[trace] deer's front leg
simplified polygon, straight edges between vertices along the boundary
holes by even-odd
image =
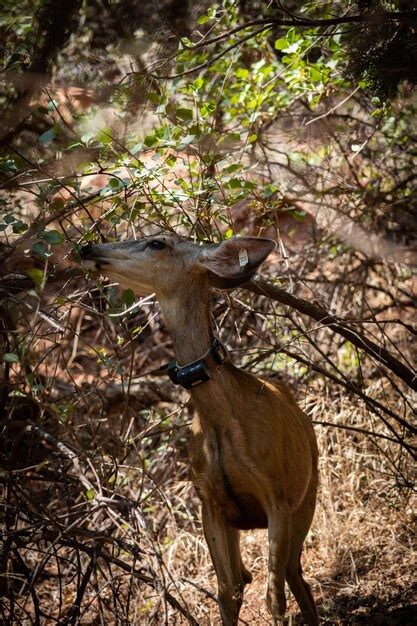
[[[267,595],[267,605],[275,624],[281,624],[286,612],[285,579],[290,547],[290,513],[288,505],[281,504],[272,508],[268,515],[268,528],[269,550]]]
[[[239,548],[239,532],[228,526],[217,509],[206,502],[202,507],[202,519],[205,538],[208,545],[212,561],[216,572],[218,583],[218,596],[223,626],[235,626],[238,622],[238,617],[242,602],[244,585],[249,580],[243,576],[251,576],[242,567]]]

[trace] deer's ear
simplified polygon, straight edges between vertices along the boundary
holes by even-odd
[[[261,264],[274,249],[276,245],[274,241],[267,239],[247,237],[231,238],[215,246],[211,246],[204,249],[199,260],[202,265],[209,271],[209,278],[212,286],[219,288],[233,288],[249,280],[257,270]]]

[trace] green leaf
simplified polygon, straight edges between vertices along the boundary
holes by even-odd
[[[241,169],[242,165],[239,163],[234,163],[236,164],[232,164],[224,168],[224,172],[229,174]]]
[[[247,142],[249,143],[253,143],[257,138],[257,134],[252,134],[248,136]]]
[[[95,494],[95,490],[92,488],[91,488],[87,490],[86,489],[85,496],[88,501],[92,501],[94,498]]]
[[[238,132],[232,132],[227,135],[227,139],[231,141],[240,141],[241,137],[240,133]]]
[[[28,229],[28,225],[23,222],[20,220],[19,220],[14,223],[13,223],[12,227],[13,233],[18,234],[20,234],[24,232]]]
[[[111,129],[109,128],[104,128],[99,131],[97,135],[97,140],[104,145],[107,145],[111,143],[112,139],[111,133]]]
[[[309,104],[312,109],[316,108],[319,103],[320,103],[322,95],[320,94],[319,94],[312,98]]]
[[[281,38],[276,40],[274,46],[276,50],[283,50],[289,47],[290,43],[286,38]]]
[[[55,130],[52,128],[50,129],[39,136],[38,141],[44,144],[46,144],[53,140],[56,136]]]
[[[204,24],[210,20],[210,17],[207,15],[202,15],[202,16],[198,18],[197,22],[199,25],[203,25]]]
[[[169,155],[166,159],[166,163],[170,166],[172,167],[176,162],[178,158],[173,155]]]
[[[62,243],[64,239],[63,236],[59,231],[55,230],[50,230],[48,231],[44,231],[43,234],[43,239],[45,239],[49,244],[54,245],[61,243]]]
[[[0,160],[0,171],[7,172],[17,171],[17,167],[15,161],[8,156],[7,156],[3,158],[5,159]]]
[[[236,77],[244,79],[247,79],[249,76],[249,70],[245,68],[238,68],[235,73]]]
[[[148,95],[149,100],[154,104],[159,104],[161,100],[161,97],[159,93],[155,92],[150,92]]]
[[[114,177],[110,177],[108,181],[108,187],[109,187],[113,190],[117,190],[124,187],[123,183],[119,178],[112,176]]]
[[[307,215],[306,211],[302,210],[292,210],[290,213],[295,219],[299,221],[303,221],[306,219]]]
[[[299,43],[301,42],[293,42],[295,43],[291,43],[284,51],[288,54],[292,54],[298,51],[299,48],[301,44]]]
[[[202,115],[206,115],[208,113],[213,113],[216,109],[217,108],[215,104],[214,103],[206,102],[201,106],[200,110],[202,114]]]
[[[237,189],[242,187],[243,186],[243,182],[241,179],[237,178],[233,178],[228,182],[228,186],[232,189]]]
[[[45,245],[41,242],[37,242],[32,245],[32,250],[37,254],[43,258],[47,258],[52,255],[52,252],[48,251],[45,247]]]
[[[208,13],[203,15],[198,18],[197,22],[200,26],[215,18],[217,11],[215,7],[210,7],[207,12]]]
[[[314,82],[321,82],[323,77],[323,73],[316,68],[314,67],[310,67],[310,77],[313,83]]]
[[[31,268],[27,270],[26,269],[26,274],[32,279],[36,286],[40,287],[43,283],[44,279],[44,275],[43,271],[37,268]]]
[[[110,186],[106,186],[101,189],[99,194],[102,198],[110,196],[114,194],[114,190],[109,187]]]
[[[82,142],[87,143],[91,141],[94,137],[95,136],[93,132],[88,132],[81,136],[81,138]]]
[[[5,353],[3,356],[3,361],[11,363],[19,362],[19,356],[14,353]]]
[[[141,143],[136,143],[135,146],[130,149],[130,152],[135,155],[142,150],[143,146],[143,144]]]
[[[135,297],[133,292],[131,289],[127,289],[123,291],[122,296],[122,300],[127,307],[129,307],[133,305],[135,300]]]
[[[195,135],[190,134],[188,135],[187,135],[182,139],[180,144],[178,147],[178,149],[182,149],[184,147],[188,145],[195,139]]]
[[[154,136],[156,135],[147,135],[144,139],[144,144],[148,147],[150,147],[157,143],[157,138]]]
[[[193,112],[191,109],[183,108],[180,108],[176,109],[176,116],[185,121],[191,121],[193,118]]]

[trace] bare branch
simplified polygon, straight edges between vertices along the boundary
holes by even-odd
[[[382,346],[377,344],[357,331],[350,328],[341,320],[332,315],[319,305],[297,297],[278,287],[260,278],[255,278],[245,285],[246,289],[259,295],[265,295],[276,301],[289,306],[326,326],[346,339],[386,367],[405,382],[410,388],[417,391],[417,375]]]

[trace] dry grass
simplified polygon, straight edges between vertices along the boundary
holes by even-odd
[[[107,45],[91,54],[79,36],[71,44],[57,77],[75,76],[80,58],[89,56],[107,74],[109,58],[117,68],[110,92],[126,83],[121,102],[105,110],[103,102],[78,122],[71,102],[60,133],[50,145],[41,145],[38,129],[22,134],[21,151],[29,161],[10,171],[0,198],[3,208],[30,227],[21,235],[3,232],[6,260],[0,268],[0,351],[19,356],[0,370],[0,488],[1,492],[0,621],[8,626],[136,625],[183,624],[219,625],[215,578],[201,526],[198,499],[187,478],[187,435],[193,412],[185,394],[163,379],[134,380],[172,357],[170,340],[150,301],[127,315],[119,296],[80,277],[58,286],[50,281],[69,265],[69,253],[76,242],[145,235],[161,229],[221,238],[227,232],[275,237],[281,251],[262,269],[290,293],[319,304],[411,367],[416,354],[412,270],[403,263],[404,246],[411,237],[413,136],[403,120],[405,102],[400,101],[391,118],[370,117],[373,109],[362,92],[348,96],[353,108],[341,109],[338,91],[329,96],[322,122],[305,127],[303,120],[316,117],[318,110],[306,110],[305,102],[261,113],[258,142],[230,149],[219,140],[240,125],[240,114],[227,123],[227,105],[214,120],[210,141],[156,150],[145,148],[127,158],[131,147],[166,122],[164,112],[158,122],[153,108],[136,81],[129,88],[127,54],[119,55]],[[314,524],[306,541],[303,563],[324,624],[417,625],[414,464],[410,456],[412,397],[394,372],[329,329],[288,307],[239,292],[216,301],[214,314],[222,340],[231,350],[233,361],[262,375],[284,377],[316,424],[320,453],[320,488]],[[265,531],[242,532],[243,558],[255,578],[246,590],[240,623],[260,626],[270,623],[264,599],[268,561]],[[92,128],[106,111],[114,140],[97,150],[88,140],[71,152],[67,146]],[[232,185],[225,164],[248,160],[257,186],[241,198]],[[61,93],[52,83],[45,129],[58,121],[52,96]],[[50,246],[41,234],[45,226],[61,232],[65,242]],[[41,259],[29,250],[41,240],[53,256]],[[259,51],[248,49],[237,63],[250,67]],[[301,623],[295,602],[289,598],[289,624]],[[218,101],[229,97],[226,76],[225,89],[214,87]],[[181,104],[180,92],[167,88],[167,97]],[[28,285],[27,269],[37,274],[38,285]],[[108,21],[103,11],[103,42],[108,40]],[[145,66],[155,54],[146,42]],[[126,100],[135,111],[126,117]],[[74,181],[59,182],[68,173]],[[218,149],[226,152],[218,164]]]
[[[20,517],[14,530],[30,527],[31,539],[20,554],[32,576],[39,570],[33,589],[29,589],[23,569],[13,562],[14,623],[34,624],[34,591],[40,608],[42,624],[63,623],[98,624],[184,624],[188,621],[164,600],[164,589],[176,597],[200,624],[219,624],[215,578],[199,520],[199,502],[187,479],[186,440],[191,408],[173,403],[162,404],[155,410],[132,406],[132,424],[113,401],[100,410],[97,394],[90,397],[88,412],[76,412],[65,424],[44,417],[43,433],[55,429],[54,440],[46,441],[40,433],[31,435],[32,447],[21,469],[15,469],[13,485],[19,492],[8,495],[20,509]],[[377,447],[366,436],[350,431],[317,426],[321,461],[321,483],[315,520],[305,546],[304,567],[325,624],[379,624],[378,615],[404,610],[404,621],[391,621],[396,624],[412,624],[416,562],[412,541],[413,508],[408,490],[398,488]],[[265,531],[242,533],[243,558],[254,574],[254,582],[247,588],[241,615],[242,624],[270,624],[263,598],[266,580],[267,552]],[[337,423],[361,425],[370,421],[366,410],[321,382],[302,399],[313,418],[331,417]],[[80,452],[80,466],[70,462],[54,443],[63,440]],[[70,620],[85,574],[93,563],[93,568],[82,597],[81,612],[75,623]],[[133,577],[131,567],[159,581],[155,589]],[[297,623],[295,601],[289,600],[290,623]],[[46,482],[37,482],[48,471],[57,473]],[[142,387],[142,402],[152,387]],[[65,471],[66,480],[60,485],[59,473]],[[126,565],[125,572],[117,562],[117,558]],[[84,384],[84,393],[88,399],[88,385]],[[40,508],[33,512],[34,501]],[[35,524],[38,516],[44,524]]]
[[[412,543],[413,525],[413,507],[408,495],[393,491],[392,481],[381,472],[380,456],[366,438],[341,431],[317,428],[321,458],[321,484],[314,524],[305,545],[304,568],[318,603],[324,624],[378,623],[379,616],[416,601],[415,588],[416,553]],[[174,580],[191,579],[215,595],[215,578],[200,526],[196,526],[197,536],[181,529],[177,518],[166,528],[168,545],[164,551],[165,562]],[[242,549],[245,563],[250,567],[254,577],[253,583],[247,587],[241,614],[242,623],[257,624],[269,624],[270,620],[263,599],[265,591],[267,566],[266,531],[242,532]],[[218,624],[219,620],[217,608],[212,600],[183,581],[180,587],[182,596],[200,624]],[[412,624],[413,611],[407,608],[404,612],[404,621],[397,623]],[[296,604],[292,598],[288,607],[295,624]],[[345,407],[343,418],[348,418],[349,409]],[[171,616],[170,623],[182,623]],[[328,411],[333,411],[329,402]]]
[[[108,287],[100,291],[81,278],[73,279],[58,293],[45,289],[9,297],[16,331],[5,351],[18,350],[22,360],[10,365],[7,416],[3,423],[2,474],[3,503],[2,620],[8,624],[185,624],[190,616],[200,625],[219,624],[215,578],[200,524],[199,502],[187,478],[187,429],[193,414],[185,392],[179,392],[165,379],[147,378],[138,382],[134,378],[171,358],[171,343],[151,301],[126,315],[120,300]],[[315,521],[305,545],[304,568],[312,587],[324,624],[411,624],[415,619],[415,551],[413,545],[413,463],[402,442],[412,443],[398,419],[412,421],[411,397],[408,390],[375,362],[332,332],[268,300],[249,299],[243,292],[215,300],[214,310],[222,340],[230,347],[233,361],[266,376],[282,375],[294,390],[298,400],[316,423],[321,460],[321,482]],[[313,241],[301,252],[292,254],[291,265],[283,279],[303,297],[326,302],[335,313],[369,324],[365,332],[405,360],[412,358],[410,305],[400,305],[400,288],[407,294],[412,291],[411,273],[398,271],[395,289],[387,289],[394,268],[377,265],[364,276],[357,256],[349,250],[323,262],[326,249],[322,241]],[[255,579],[246,591],[241,614],[242,624],[270,624],[264,601],[267,565],[266,533],[257,531],[242,534],[243,556]],[[289,623],[297,624],[297,606],[289,599]],[[389,314],[394,321],[380,323]],[[380,403],[376,415],[372,401]]]

